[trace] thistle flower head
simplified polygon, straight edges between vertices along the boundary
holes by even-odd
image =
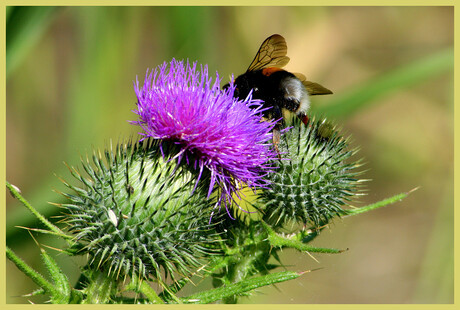
[[[158,140],[147,139],[135,142],[129,140],[121,142],[113,150],[112,146],[103,152],[94,152],[92,160],[82,161],[83,174],[76,169],[70,169],[79,185],[74,185],[64,182],[75,194],[65,194],[70,202],[60,205],[65,209],[63,221],[74,238],[74,243],[66,252],[72,255],[87,255],[89,259],[86,269],[91,270],[98,270],[122,280],[127,277],[163,279],[169,276],[174,280],[177,275],[189,277],[195,268],[203,264],[202,260],[219,252],[215,245],[221,241],[220,235],[214,231],[214,225],[207,224],[213,205],[210,199],[206,199],[207,189],[202,183],[194,189],[194,173],[185,165],[181,165],[160,153]]]
[[[265,177],[272,167],[268,163],[277,156],[268,143],[272,136],[270,132],[275,123],[262,121],[262,103],[249,97],[243,101],[232,98],[235,88],[232,84],[225,92],[219,89],[220,80],[217,75],[214,81],[208,75],[207,66],[201,66],[201,71],[197,70],[197,65],[174,60],[169,63],[164,63],[155,70],[147,71],[143,86],[139,87],[139,82],[134,83],[138,101],[136,113],[139,117],[138,121],[132,122],[142,127],[141,135],[159,140],[163,143],[171,143],[179,146],[179,150],[175,156],[180,163],[183,159],[198,172],[198,182],[203,172],[210,173],[208,197],[216,184],[220,187],[219,205],[231,202],[233,193],[237,194],[244,184],[254,188],[268,185]]]
[[[293,128],[287,132],[280,144],[280,149],[288,154],[289,160],[279,161],[277,173],[270,174],[271,187],[261,191],[258,202],[264,212],[264,221],[270,224],[275,228],[291,230],[298,224],[320,227],[328,223],[332,218],[346,214],[345,209],[349,204],[362,190],[362,182],[359,178],[360,174],[361,161],[350,158],[356,153],[358,149],[349,149],[349,139],[341,136],[337,128],[325,120],[312,118],[307,126],[300,123],[299,119],[293,118]]]

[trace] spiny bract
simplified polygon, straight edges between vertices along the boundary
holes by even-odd
[[[185,163],[179,166],[172,156],[177,153],[176,146],[163,143],[161,151],[158,141],[145,140],[137,143],[130,142],[118,145],[116,151],[106,151],[105,156],[94,154],[92,158],[93,164],[88,161],[82,165],[88,176],[84,177],[73,169],[73,175],[82,183],[83,187],[77,187],[66,184],[75,191],[76,195],[64,194],[70,199],[71,203],[61,205],[66,209],[65,221],[70,232],[74,234],[75,245],[67,251],[74,254],[88,254],[89,258],[87,268],[105,270],[108,274],[123,277],[129,276],[147,278],[151,276],[158,279],[170,275],[174,280],[174,275],[189,276],[191,268],[199,266],[199,258],[206,257],[216,252],[213,243],[219,240],[219,236],[208,223],[212,208],[215,204],[207,196],[206,176],[202,177],[202,181],[196,187],[196,176]]]
[[[280,149],[284,154],[285,159],[278,161],[277,173],[270,174],[271,187],[260,191],[260,198],[257,202],[264,214],[263,219],[275,228],[293,228],[296,224],[311,225],[317,227],[328,223],[333,217],[345,214],[343,207],[347,206],[354,195],[360,191],[360,182],[357,178],[360,173],[355,169],[361,166],[360,162],[347,161],[357,150],[348,150],[348,140],[340,136],[337,129],[324,120],[311,119],[307,127],[294,118],[293,128],[286,132],[280,145]]]

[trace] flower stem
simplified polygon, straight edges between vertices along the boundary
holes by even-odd
[[[329,253],[333,254],[342,253],[344,250],[335,249],[331,248],[320,248],[311,246],[299,240],[280,236],[265,223],[262,222],[268,234],[268,239],[271,246],[276,247],[288,247],[296,249],[303,252]]]
[[[23,198],[21,194],[18,191],[13,185],[6,181],[6,185],[12,195],[17,199],[28,209],[32,212],[37,219],[38,219],[46,226],[52,231],[59,235],[65,235],[64,232],[50,222],[34,208],[33,208],[27,200]]]
[[[43,276],[28,265],[20,258],[7,246],[6,249],[6,255],[8,259],[16,265],[18,269],[22,271],[27,276],[32,279],[32,281],[45,290],[45,292],[53,296],[61,295],[60,293],[53,285],[53,284],[46,280]]]
[[[81,302],[84,304],[105,304],[110,303],[113,294],[117,287],[117,281],[113,278],[102,272],[98,271],[93,271],[90,282],[85,289],[86,299]]]
[[[142,293],[148,300],[155,304],[164,304],[164,302],[146,281],[133,278],[131,282],[127,285],[125,289],[127,290],[131,290],[138,293]]]
[[[193,303],[206,304],[227,298],[237,296],[261,287],[297,278],[304,273],[300,273],[289,271],[285,271],[248,279],[232,284],[202,292],[183,298],[184,302],[189,303]]]
[[[355,209],[350,210],[346,210],[347,215],[342,217],[344,217],[351,216],[361,214],[378,208],[383,207],[388,205],[399,201],[405,198],[410,194],[416,190],[418,189],[418,187],[413,189],[406,193],[401,193],[369,205]]]

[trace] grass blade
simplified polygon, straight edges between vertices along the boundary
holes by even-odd
[[[327,117],[338,118],[345,118],[350,116],[366,106],[371,104],[377,99],[385,95],[398,90],[404,89],[432,78],[437,75],[451,71],[453,72],[454,64],[454,55],[452,47],[442,51],[389,72],[385,74],[360,84],[360,87],[353,90],[340,96],[334,95],[332,100],[326,105],[318,105],[312,108],[315,114],[323,115]]]
[[[52,14],[58,9],[55,7],[46,6],[38,7],[37,6],[31,7],[9,7],[7,11],[8,17],[6,27],[6,76],[8,77],[10,73],[14,71],[30,49],[38,40],[44,32],[50,23]]]

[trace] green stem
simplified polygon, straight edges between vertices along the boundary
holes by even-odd
[[[81,302],[84,304],[106,304],[110,303],[113,296],[117,287],[117,281],[113,278],[102,272],[94,270],[90,278],[90,282],[85,289],[86,299]]]
[[[42,257],[45,265],[54,283],[55,288],[61,293],[60,296],[54,297],[51,299],[52,303],[67,304],[69,303],[72,295],[72,289],[68,279],[56,262],[44,249],[40,249],[42,253]]]
[[[12,195],[22,203],[28,210],[34,214],[34,216],[53,232],[61,236],[65,236],[65,233],[56,226],[54,225],[50,222],[34,208],[30,205],[28,201],[22,197],[22,196],[15,187],[8,182],[6,180],[6,185]]]
[[[268,260],[267,253],[269,250],[268,246],[263,246],[266,244],[260,243],[249,247],[239,256],[238,262],[231,263],[226,266],[227,271],[223,279],[223,287],[225,287],[230,283],[241,283],[251,277],[258,268],[255,266],[266,265]],[[233,294],[222,299],[223,303],[228,304],[237,304],[239,295]]]
[[[150,286],[146,281],[141,281],[139,288],[140,292],[146,296],[151,302],[159,304],[163,304],[164,302]]]
[[[142,280],[132,279],[132,281],[127,285],[125,289],[133,291],[138,293],[142,293],[148,300],[155,304],[163,304],[165,303],[158,295],[155,291],[147,282]]]
[[[46,293],[52,296],[57,296],[61,295],[59,291],[53,286],[53,284],[48,281],[40,274],[28,265],[20,258],[7,246],[6,249],[6,254],[7,258],[15,264],[19,270],[20,270],[27,276],[32,279],[32,281],[45,290]]]
[[[386,206],[394,203],[400,201],[419,188],[416,188],[406,193],[401,193],[385,199],[375,203],[359,208],[350,210],[346,210],[347,215],[343,217],[356,215],[371,211],[372,210]]]
[[[304,274],[290,271],[286,271],[284,272],[274,273],[259,277],[249,279],[239,282],[203,292],[199,293],[183,298],[184,303],[193,303],[206,304],[218,301],[229,297],[241,295],[243,293],[265,286],[294,279]]]
[[[335,249],[331,248],[320,248],[311,246],[303,242],[296,239],[287,238],[279,235],[268,226],[267,224],[263,223],[264,226],[268,233],[268,239],[271,246],[276,247],[287,247],[296,249],[303,252],[307,252],[326,253],[335,254],[343,252],[344,250]]]

